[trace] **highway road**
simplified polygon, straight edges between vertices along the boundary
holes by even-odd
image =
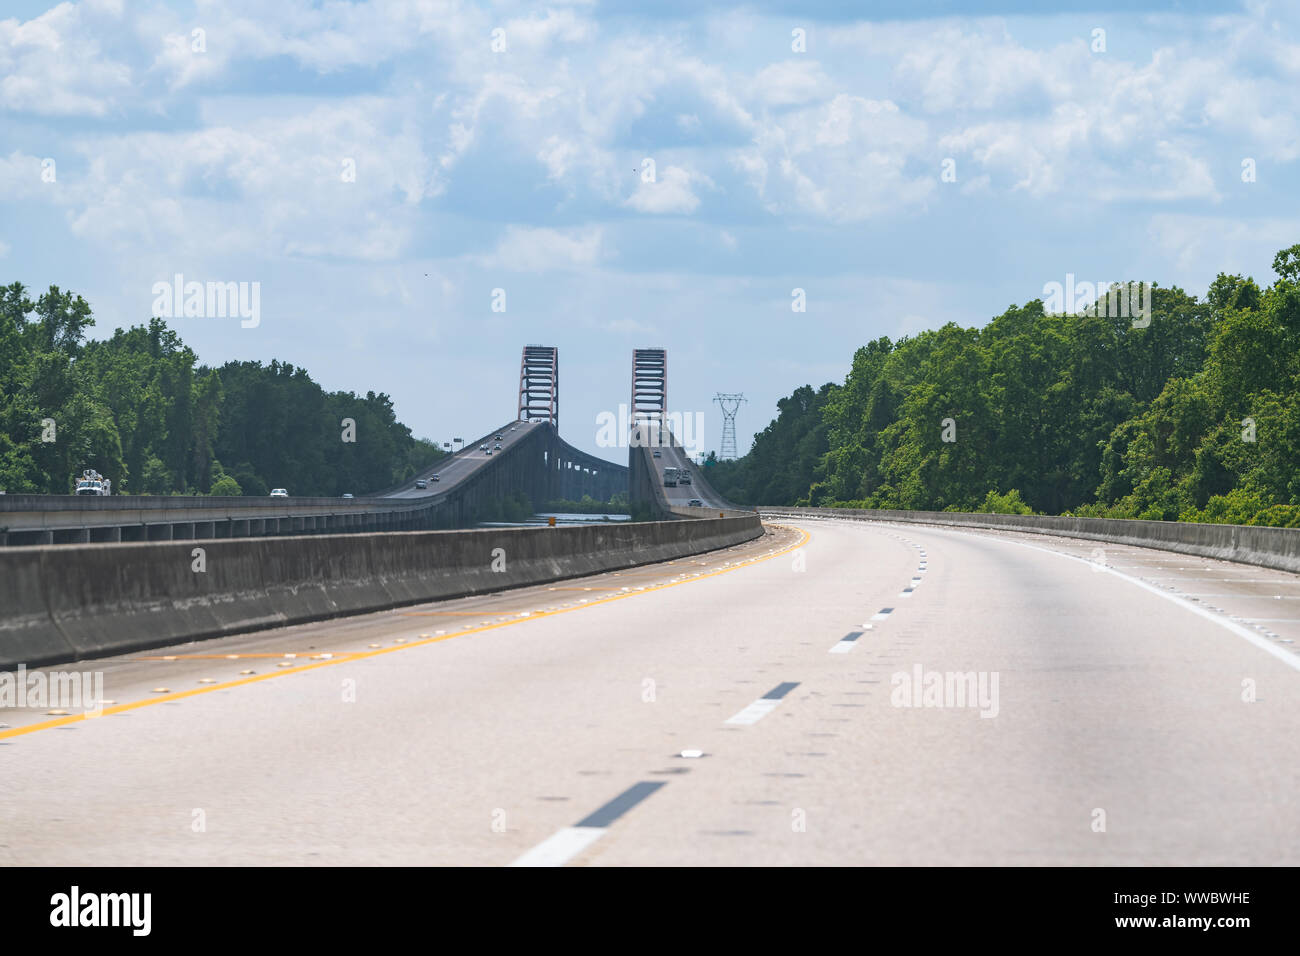
[[[389,491],[381,497],[410,498],[429,496],[445,492],[456,483],[471,475],[491,460],[488,450],[495,455],[500,454],[521,438],[529,428],[537,427],[539,421],[527,422],[513,421],[474,441],[466,443],[461,450],[425,469],[397,489]],[[426,489],[417,488],[415,482],[419,479],[431,479],[435,473],[440,477],[438,482],[430,480]],[[494,450],[497,444],[501,444],[501,450]],[[496,441],[496,435],[501,435],[501,442]],[[482,450],[481,445],[487,445],[487,450]]]
[[[664,494],[672,507],[687,507],[692,499],[699,499],[704,507],[712,509],[731,507],[711,489],[698,479],[702,470],[691,461],[685,449],[679,445],[666,443],[658,449],[659,457],[652,459],[659,482],[662,487],[664,467],[673,467],[687,470],[692,479],[691,483],[663,487]]]
[[[175,864],[773,865],[848,864],[1300,864],[1300,576],[1164,552],[1044,536],[809,518],[779,522],[756,542],[698,558],[469,599],[223,639],[78,666],[102,669],[110,703],[99,718],[4,709],[0,734],[0,865]]]

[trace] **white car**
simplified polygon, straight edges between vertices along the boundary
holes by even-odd
[[[271,490],[270,497],[287,498],[288,494],[287,490],[283,488],[276,488]]]

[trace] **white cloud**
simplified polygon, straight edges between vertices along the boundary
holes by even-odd
[[[713,186],[712,180],[705,175],[674,165],[668,165],[657,170],[656,181],[649,182],[638,180],[636,191],[626,200],[626,205],[640,212],[651,214],[691,214],[698,208],[700,201],[691,188],[693,183]]]
[[[106,54],[99,37],[112,34],[121,7],[106,3],[84,5],[61,3],[40,16],[22,23],[14,18],[0,21],[0,110],[57,116],[104,116],[112,112],[130,91],[132,76],[129,65]]]
[[[613,253],[605,246],[603,229],[597,227],[563,230],[544,228],[532,228],[513,225],[508,227],[493,253],[480,261],[485,267],[535,273],[596,267]]]
[[[739,152],[732,160],[737,170],[743,174],[769,211],[775,214],[826,219],[835,222],[853,222],[925,202],[935,188],[937,175],[909,173],[908,162],[929,153],[929,134],[924,122],[907,116],[893,101],[870,99],[841,93],[824,103],[784,114],[779,120],[766,119],[752,147]]]
[[[1149,240],[1174,264],[1177,274],[1172,280],[1182,284],[1190,291],[1202,293],[1216,273],[1251,273],[1251,263],[1271,262],[1275,253],[1298,241],[1295,220],[1280,218],[1234,218],[1215,216],[1167,213],[1151,216],[1146,231]],[[1257,269],[1254,278],[1262,285],[1269,285],[1276,278],[1269,269],[1263,275]]]
[[[73,234],[95,242],[127,248],[153,247],[177,256],[205,253],[246,253],[261,256],[317,256],[378,260],[399,256],[408,243],[419,202],[439,193],[442,185],[418,138],[405,128],[401,107],[384,101],[361,99],[330,105],[313,105],[285,117],[270,103],[264,116],[244,116],[242,126],[213,125],[191,132],[145,132],[88,140],[80,145],[88,168],[76,177],[61,175],[59,188],[48,193],[52,201],[67,208]]]
[[[769,106],[801,105],[833,95],[835,87],[816,61],[800,60],[787,60],[767,66],[754,77],[750,88],[759,100]]]

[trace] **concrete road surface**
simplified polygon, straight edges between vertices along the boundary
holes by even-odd
[[[424,864],[519,865],[828,864],[1300,864],[1300,577],[1240,565],[1052,537],[813,519],[774,526],[758,542],[695,559],[495,595],[213,641],[76,667],[103,671],[108,706],[99,718],[2,708],[0,735],[0,864]]]

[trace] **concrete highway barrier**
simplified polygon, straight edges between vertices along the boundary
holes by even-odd
[[[682,557],[743,543],[764,533],[757,514],[689,521],[634,522],[561,527],[434,531],[173,542],[67,545],[0,549],[0,669],[59,663],[147,649],[186,641],[537,584]]]
[[[830,508],[790,508],[775,506],[758,509],[766,517],[836,517],[991,529],[1066,536],[1120,545],[1146,547],[1300,573],[1300,529],[1231,525],[1098,518]]]

